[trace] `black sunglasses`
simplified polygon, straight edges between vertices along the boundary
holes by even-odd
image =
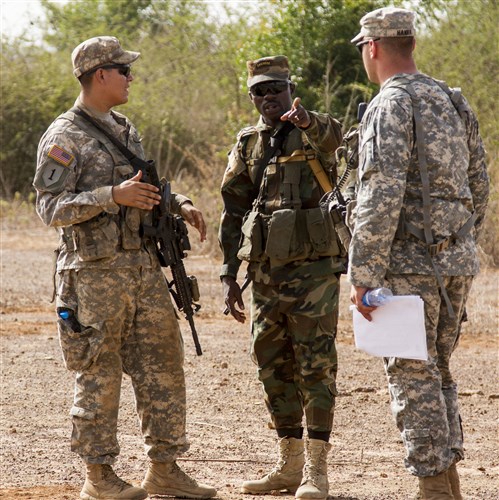
[[[119,73],[127,78],[130,76],[131,72],[131,65],[127,64],[113,64],[109,65],[105,65],[95,69],[117,69]]]
[[[373,38],[365,40],[356,45],[357,49],[358,49],[360,54],[362,54],[363,46],[369,43],[369,41],[374,41],[372,42],[379,41],[380,39],[380,37],[376,38]]]
[[[274,82],[264,83],[258,84],[250,88],[250,93],[254,96],[263,97],[268,94],[276,95],[284,91],[288,88],[289,84],[288,82],[280,81],[272,81]]]

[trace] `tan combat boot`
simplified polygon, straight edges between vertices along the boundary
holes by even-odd
[[[295,499],[314,499],[325,500],[328,496],[329,485],[327,473],[327,455],[332,445],[323,440],[311,439],[307,439],[305,444],[306,452],[306,460],[304,473],[302,481],[295,495]]]
[[[290,438],[280,438],[278,442],[278,461],[276,465],[269,474],[258,480],[242,482],[241,493],[258,494],[262,494],[268,492],[286,490],[294,493],[300,484],[302,478],[304,463],[304,445],[302,439]]]
[[[141,500],[147,498],[148,494],[143,488],[134,487],[117,476],[110,465],[100,464],[87,464],[86,480],[80,494],[80,498],[84,500],[112,499]]]
[[[464,500],[460,490],[460,483],[459,476],[457,470],[456,464],[454,462],[448,470],[448,475],[451,486],[451,490],[455,500]]]
[[[161,495],[185,498],[206,499],[215,497],[217,490],[206,485],[198,483],[179,468],[176,462],[160,462],[152,461],[149,467],[144,480],[141,486],[151,495]]]
[[[452,492],[452,488],[450,483],[448,471],[444,471],[436,476],[420,477],[419,480],[419,485],[421,496],[423,500],[454,500],[455,498]]]

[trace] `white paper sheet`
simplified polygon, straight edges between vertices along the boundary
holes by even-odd
[[[384,305],[379,307],[371,313],[372,321],[370,322],[361,315],[355,306],[350,307],[353,313],[353,325],[356,347],[374,356],[389,357],[397,357],[409,359],[428,360],[426,341],[426,334],[424,318],[424,301],[418,296],[394,296]]]

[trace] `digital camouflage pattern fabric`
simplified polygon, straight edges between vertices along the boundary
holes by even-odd
[[[69,110],[54,121],[40,141],[34,185],[37,191],[37,212],[46,225],[57,228],[60,235],[57,262],[56,307],[71,310],[70,319],[58,318],[59,339],[67,368],[76,372],[75,398],[71,413],[73,420],[72,449],[80,455],[86,463],[112,464],[119,452],[116,436],[121,380],[125,371],[132,379],[148,457],[161,461],[173,460],[189,446],[185,436],[185,390],[182,339],[166,282],[152,244],[142,238],[139,231],[141,223],[150,223],[151,213],[134,208],[118,206],[113,200],[111,187],[131,177],[134,170],[108,139]],[[78,98],[75,105],[88,113],[142,159],[144,154],[137,131],[124,116],[113,111],[109,114],[95,112],[83,105]],[[173,194],[171,209],[177,214],[187,198]]]
[[[360,19],[361,30],[357,36],[351,40],[351,43],[357,44],[367,38],[391,37],[400,37],[415,36],[414,22],[415,14],[408,10],[392,7],[385,7],[370,12]]]
[[[459,410],[457,385],[450,372],[450,358],[459,341],[460,328],[456,326],[456,320],[450,317],[440,294],[437,281],[434,276],[394,275],[389,274],[386,281],[395,295],[420,295],[425,302],[425,320],[429,361],[424,363],[408,359],[394,358],[384,359],[391,399],[392,412],[406,448],[405,466],[413,474],[424,477],[433,476],[448,469],[453,462],[464,458],[463,434]],[[461,319],[472,282],[472,276],[453,276],[444,278],[446,289],[457,317]],[[442,394],[437,399],[436,394]]]
[[[441,84],[422,73],[395,75],[384,83],[379,94],[370,104],[361,124],[359,144],[359,180],[355,228],[350,248],[349,279],[355,286],[371,288],[387,286],[397,295],[420,295],[425,302],[425,322],[429,358],[427,362],[394,358],[385,359],[393,412],[406,449],[405,467],[412,473],[423,478],[436,476],[447,471],[452,464],[463,457],[463,441],[457,397],[457,387],[450,373],[449,360],[458,340],[461,321],[473,277],[479,270],[476,242],[486,210],[489,187],[484,150],[476,118],[466,101],[456,92],[449,95]],[[442,277],[443,289],[439,284],[424,242],[403,230],[409,224],[423,232],[423,191],[418,154],[414,142],[414,111],[408,87],[416,94],[422,118],[423,137],[418,136],[416,140],[423,140],[430,181],[429,192],[431,203],[431,230],[435,242],[451,237],[451,244],[432,259]],[[452,239],[476,211],[474,227],[461,238]],[[444,290],[448,297],[454,317],[444,303]]]
[[[385,82],[379,95],[370,103],[360,127],[359,182],[354,240],[349,259],[349,277],[352,284],[373,288],[381,286],[387,271],[399,274],[411,273],[433,275],[434,271],[426,255],[424,244],[415,238],[396,239],[396,235],[401,209],[405,208],[405,218],[419,229],[423,228],[422,196],[420,176],[413,140],[413,117],[412,104],[409,94],[398,86],[398,79],[397,75]],[[475,240],[478,235],[485,213],[488,196],[488,181],[483,144],[479,134],[478,123],[471,109],[467,108],[467,123],[463,122],[447,95],[430,77],[420,74],[403,76],[411,83],[421,101],[428,169],[431,173],[430,192],[433,236],[436,241],[447,237],[458,231],[475,210],[479,215],[474,230],[434,258],[442,276],[475,275],[479,269]]]

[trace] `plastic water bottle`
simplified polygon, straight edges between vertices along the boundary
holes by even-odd
[[[81,333],[81,326],[78,321],[74,314],[74,311],[71,309],[63,307],[57,307],[57,315],[66,323],[67,323],[73,332]]]
[[[364,295],[362,299],[362,303],[367,306],[374,306],[376,307],[381,306],[387,303],[393,295],[390,289],[382,287],[367,291]]]
[[[68,310],[62,310],[58,312],[59,317],[64,320],[67,320],[70,316],[70,314]]]

